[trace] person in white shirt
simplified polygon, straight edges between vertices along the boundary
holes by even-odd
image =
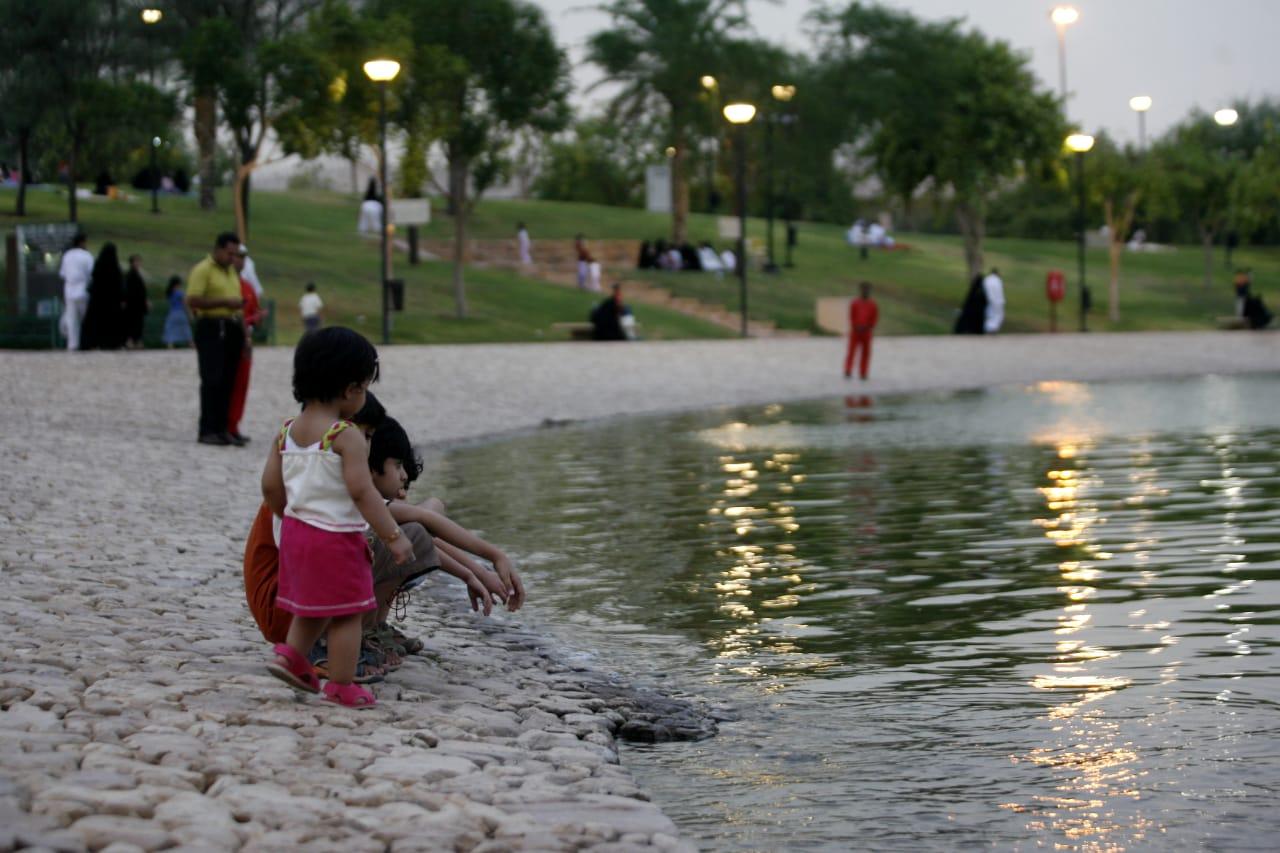
[[[89,302],[89,286],[94,264],[94,257],[86,250],[87,236],[81,232],[74,237],[72,247],[63,254],[59,272],[64,284],[64,312],[61,322],[67,341],[67,350],[80,350],[80,332]]]
[[[320,328],[322,321],[321,311],[325,305],[316,291],[316,286],[313,282],[309,282],[306,287],[306,292],[299,302],[299,306],[305,332],[310,332]]]
[[[991,271],[983,280],[983,288],[987,301],[984,320],[984,333],[991,334],[998,332],[1003,324],[1004,315],[1005,299],[1002,279],[1000,278],[998,269],[993,267]]]
[[[246,281],[253,289],[258,297],[261,298],[263,294],[263,288],[259,279],[256,273],[256,267],[252,258],[247,255],[243,245],[242,244],[241,249],[244,264],[239,274],[242,280]]]
[[[528,266],[532,264],[531,247],[531,240],[527,229],[524,223],[520,222],[517,226],[517,239],[519,254],[520,265]]]

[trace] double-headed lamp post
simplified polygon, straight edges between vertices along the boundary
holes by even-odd
[[[1076,155],[1077,189],[1077,222],[1078,270],[1080,298],[1080,331],[1087,331],[1087,314],[1091,304],[1086,278],[1086,262],[1085,155],[1094,146],[1094,137],[1081,133],[1074,133],[1066,138],[1066,147]]]
[[[382,307],[382,344],[390,344],[389,263],[389,233],[388,220],[389,194],[387,190],[387,87],[400,71],[400,63],[390,59],[375,59],[363,63],[363,69],[368,78],[379,85],[380,97],[379,125],[380,143],[380,158],[379,169],[382,198],[381,227],[381,285]]]
[[[767,237],[767,260],[765,271],[776,274],[779,270],[775,260],[774,241],[775,175],[774,125],[789,118],[784,112],[771,111],[766,117],[766,157],[768,173],[766,192]],[[774,100],[784,105],[791,101],[795,94],[796,86],[788,84],[776,84],[771,87],[771,94]]]
[[[1137,113],[1138,118],[1139,136],[1139,150],[1145,150],[1146,142],[1145,113],[1151,109],[1153,102],[1151,96],[1140,95],[1131,98],[1129,101],[1130,108]]]
[[[746,127],[754,118],[757,111],[755,106],[749,103],[739,102],[726,105],[723,109],[723,114],[727,121],[736,127],[734,143],[736,150],[736,179],[737,203],[739,215],[739,231],[737,245],[736,262],[740,288],[741,337],[748,338],[748,306],[746,241],[745,237],[747,198],[746,185]]]
[[[1059,69],[1061,97],[1065,108],[1068,95],[1065,46],[1065,34],[1067,28],[1078,21],[1081,13],[1074,7],[1069,5],[1059,5],[1052,10],[1050,17],[1055,26],[1057,33],[1059,52]]]

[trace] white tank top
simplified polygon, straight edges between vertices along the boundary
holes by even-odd
[[[284,425],[280,450],[287,501],[285,514],[318,528],[334,532],[364,532],[367,525],[348,492],[342,472],[342,457],[331,449],[334,438],[346,428],[355,428],[349,421],[340,421],[334,424],[317,443],[304,447],[298,446],[291,438],[292,419]]]

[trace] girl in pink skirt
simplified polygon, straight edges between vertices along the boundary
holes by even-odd
[[[279,551],[280,570],[276,605],[294,615],[285,642],[274,646],[275,659],[267,667],[272,674],[303,692],[320,692],[319,679],[306,657],[319,637],[327,632],[329,679],[323,688],[324,698],[349,707],[370,707],[376,703],[372,693],[353,682],[361,639],[361,614],[376,607],[369,551],[364,536],[367,523],[386,544],[397,565],[412,558],[412,546],[397,525],[371,480],[366,437],[349,420],[365,403],[367,387],[378,378],[377,350],[357,332],[341,327],[330,327],[305,334],[294,353],[293,393],[304,409],[297,417],[286,421],[269,455],[262,479],[263,498],[281,520]]]

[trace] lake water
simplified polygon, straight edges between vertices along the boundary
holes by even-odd
[[[1277,659],[1280,594],[1280,377],[1208,378],[1183,381],[1109,384],[1049,383],[984,391],[777,405],[560,429],[449,453],[435,476],[455,515],[506,546],[524,570],[532,594],[529,619],[589,663],[738,713],[715,738],[698,743],[625,748],[623,760],[688,837],[710,850],[998,848],[1131,849],[1276,849],[1280,822],[1280,676]]]

